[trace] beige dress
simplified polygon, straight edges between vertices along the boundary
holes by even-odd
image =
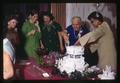
[[[98,67],[102,69],[105,69],[106,64],[107,65],[112,67],[112,70],[116,71],[116,64],[117,66],[116,61],[117,63],[116,56],[116,50],[114,40],[113,34],[109,26],[106,22],[103,22],[102,24],[97,27],[99,28],[97,28],[85,35],[79,39],[80,42],[82,46],[83,46],[89,43],[90,44],[90,48],[91,52],[95,52],[97,49],[99,58],[98,64]]]

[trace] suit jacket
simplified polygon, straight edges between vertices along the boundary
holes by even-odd
[[[116,64],[117,66],[116,61],[117,63],[116,58],[116,50],[114,40],[113,34],[109,26],[106,22],[103,22],[102,24],[97,27],[97,28],[85,35],[79,39],[80,42],[82,46],[87,45],[85,44],[90,44],[90,48],[91,52],[95,52],[97,49],[98,53],[99,60],[98,63],[98,67],[102,69],[105,69],[106,65],[111,66],[112,68],[112,70],[116,71]]]
[[[80,37],[81,37],[87,33],[91,31],[86,27],[84,26],[80,26],[80,30],[78,31],[74,31],[74,29],[71,24],[70,26],[68,26],[66,30],[68,31],[66,32],[70,35],[69,36],[70,45],[74,45],[74,44],[78,39],[78,35],[80,35]]]

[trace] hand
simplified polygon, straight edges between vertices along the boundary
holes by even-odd
[[[41,49],[44,49],[44,47],[45,46],[41,45]]]
[[[36,31],[37,30],[33,30],[27,33],[29,34],[26,35],[30,36],[34,35]]]
[[[36,21],[35,26],[37,27],[36,30],[38,32],[40,32],[39,21]]]
[[[65,50],[63,46],[60,47],[60,52],[63,53],[64,53],[64,49]]]
[[[69,35],[67,34],[67,30],[65,30],[61,32],[61,35],[66,43],[67,42],[69,41]]]
[[[41,40],[40,41],[40,46],[43,50],[45,48]]]
[[[54,23],[53,22],[52,19],[49,23],[50,24]]]
[[[63,38],[65,42],[69,41],[69,38],[67,34],[63,34]]]
[[[74,45],[81,45],[79,40],[77,40]]]
[[[36,30],[32,30],[31,33],[33,36],[35,34]]]
[[[64,41],[67,42],[69,40],[68,36],[65,35],[64,37]]]
[[[39,21],[36,21],[35,24],[37,26],[39,26]]]

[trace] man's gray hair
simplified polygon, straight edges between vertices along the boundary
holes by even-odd
[[[81,18],[78,16],[74,16],[73,18],[72,16],[71,23],[74,19],[78,19],[81,23]]]

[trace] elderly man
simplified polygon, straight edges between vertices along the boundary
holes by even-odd
[[[81,18],[77,16],[74,16],[71,21],[72,23],[72,25],[69,25],[66,30],[67,34],[68,34],[69,44],[70,45],[74,45],[74,44],[78,39],[80,37],[84,35],[89,32],[89,29],[85,27],[82,25],[81,24]]]
[[[83,36],[88,33],[89,33],[89,29],[86,27],[82,25],[82,22],[80,17],[76,16],[75,16],[71,19],[72,25],[68,26],[65,33],[64,31],[62,35],[65,40],[66,40],[65,43],[70,45],[70,46],[75,44],[76,41]],[[86,46],[85,49],[85,55],[84,53],[85,60],[88,64],[89,62],[89,66],[96,65],[97,63],[97,59],[98,57],[96,52],[93,54],[91,52],[89,48],[89,47]],[[90,55],[94,55],[96,56],[88,56]],[[69,44],[68,42],[69,40]]]

